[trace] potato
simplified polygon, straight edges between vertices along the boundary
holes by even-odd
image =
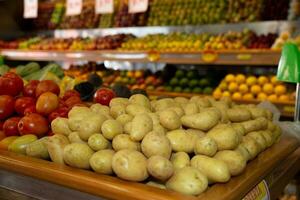
[[[184,106],[184,109],[185,115],[190,115],[195,114],[200,112],[198,111],[200,111],[196,102],[192,102],[187,104]]]
[[[176,97],[175,96],[174,101],[181,104],[186,104],[190,101],[186,98],[184,97]]]
[[[129,99],[129,103],[133,104],[137,104],[147,108],[147,109],[151,110],[151,105],[149,100],[145,95],[139,94],[136,94],[132,95]]]
[[[8,146],[8,151],[14,152],[17,153],[26,155],[26,150],[27,146],[38,139],[36,135],[28,134],[29,135],[24,135],[17,138]]]
[[[121,134],[116,136],[115,136],[112,142],[112,146],[115,151],[118,151],[124,149],[130,149],[138,151],[142,150],[139,142],[136,142],[131,140],[129,135],[125,134]]]
[[[189,101],[192,102],[197,102],[201,99],[204,99],[199,96],[192,96]]]
[[[143,139],[141,145],[142,152],[143,152],[145,156],[149,158],[150,157],[155,155],[159,155],[169,159],[171,154],[172,150],[171,144],[169,140],[166,136],[153,131],[151,132],[149,132]]]
[[[196,101],[197,104],[199,109],[202,108],[207,108],[211,106],[212,105],[210,101],[208,100],[210,99],[204,98],[199,98],[198,101]]]
[[[268,120],[264,117],[260,117],[256,118],[256,119],[260,124],[262,130],[264,130],[268,128]]]
[[[266,110],[266,118],[271,121],[273,120],[273,113],[269,110],[266,109],[265,112]]]
[[[63,156],[65,163],[73,167],[84,169],[89,169],[90,167],[89,161],[94,152],[87,144],[77,143],[74,143],[66,145],[63,151]]]
[[[90,110],[95,113],[97,114],[101,114],[106,116],[109,115],[110,115],[110,108],[108,106],[102,105],[98,103],[94,104],[93,104],[90,106]]]
[[[132,122],[129,122],[125,124],[124,127],[124,133],[129,134],[130,134],[132,126]]]
[[[243,143],[239,144],[239,146],[234,150],[237,152],[241,154],[244,158],[246,162],[251,158],[249,157],[251,157],[249,152]]]
[[[109,175],[113,174],[112,165],[112,159],[115,153],[115,151],[110,149],[104,149],[106,150],[101,150],[93,154],[89,160],[90,165],[93,170],[98,173],[103,174]]]
[[[253,131],[255,132],[251,132],[247,134],[247,136],[252,137],[258,144],[260,148],[260,152],[265,150],[267,146],[267,142],[263,136],[262,136],[261,132],[257,131]]]
[[[180,169],[167,181],[166,186],[169,189],[188,195],[198,195],[207,189],[208,185],[208,181],[205,175],[202,173],[197,169],[193,167],[185,167],[181,169]]]
[[[165,135],[167,131],[164,127],[159,124],[155,125],[153,125],[153,131],[160,134]]]
[[[106,119],[107,118],[103,116],[105,115],[97,114],[93,114],[86,119],[80,123],[78,131],[79,135],[82,140],[87,141],[90,136],[95,133],[99,133],[101,131],[101,127],[104,122]]]
[[[69,141],[66,136],[60,134],[56,134],[56,135],[49,137],[49,138],[46,144],[47,144],[47,148],[49,155],[51,159],[54,163],[64,164],[63,153],[63,149],[64,151],[65,146],[69,144]]]
[[[163,98],[165,99],[161,99],[157,101],[156,102],[154,108],[155,111],[160,111],[170,107],[174,105],[175,102],[174,99],[170,98]]]
[[[114,98],[110,101],[109,106],[112,107],[112,106],[121,104],[126,106],[127,105],[129,104],[129,99],[120,97],[116,97]]]
[[[267,118],[267,113],[265,109],[257,107],[251,107],[247,109],[250,111],[252,119],[257,119],[255,118],[263,117]]]
[[[217,159],[202,155],[195,155],[191,160],[191,166],[196,168],[200,170],[206,177],[207,175],[208,180],[210,183],[219,182],[225,182],[229,181],[230,177],[230,173],[228,168],[225,162]]]
[[[190,166],[190,159],[189,155],[185,152],[178,152],[176,153],[172,153],[170,160],[173,165],[175,171],[176,170],[189,166]]]
[[[263,129],[265,129],[267,126],[267,120],[264,118],[257,118],[257,119],[246,121],[241,123],[243,126],[245,130],[245,132],[246,134],[250,132],[257,131]]]
[[[185,113],[183,109],[181,108],[183,107],[177,106],[173,106],[169,108],[167,108],[167,110],[171,110],[175,112],[179,117],[182,117]]]
[[[215,101],[217,102],[213,103],[213,106],[220,111],[221,115],[221,117],[220,121],[223,123],[228,123],[229,121],[228,114],[227,116],[227,111],[229,107],[228,106],[225,102],[219,101]]]
[[[216,125],[219,121],[221,117],[220,113],[218,111],[214,110],[210,109],[212,110],[206,110],[200,113],[191,115],[186,115],[181,118],[181,121],[183,125],[190,128],[199,129],[203,131],[207,131]]]
[[[125,180],[134,181],[143,181],[148,178],[147,164],[147,160],[145,156],[140,152],[134,150],[124,149],[115,153],[112,160],[112,167],[115,174],[120,178]]]
[[[244,136],[242,139],[242,143],[240,144],[244,144],[243,145],[247,150],[248,151],[250,156],[249,159],[250,160],[254,159],[259,153],[260,152],[260,148],[258,143],[254,139],[250,137]]]
[[[198,139],[199,136],[200,138],[205,136],[205,133],[203,131],[195,129],[187,129],[186,132],[187,133],[195,136],[196,134]]]
[[[196,154],[200,154],[212,157],[216,153],[218,148],[217,144],[214,140],[207,136],[203,136],[205,137],[199,138],[195,141],[194,153]]]
[[[214,140],[217,144],[219,152],[221,150],[228,150],[235,149],[238,145],[240,141],[239,135],[237,133],[230,124],[219,124],[207,133],[207,137],[208,136]]]
[[[126,109],[125,105],[119,104],[120,105],[115,105],[111,107],[110,108],[110,115],[115,119],[119,116],[123,114],[126,114],[126,110],[124,109]]]
[[[242,173],[244,170],[246,166],[246,161],[242,154],[236,151],[228,150],[218,151],[217,154],[213,157],[216,158],[216,159],[224,161],[227,165],[228,168],[231,175],[232,176],[236,176]]]
[[[145,113],[143,114],[139,114],[134,117],[132,122],[131,129],[130,134],[129,132],[130,138],[134,141],[141,141],[148,132],[152,131],[153,127],[153,123],[151,118],[146,114]]]
[[[277,124],[276,127],[273,133],[273,137],[275,142],[279,141],[280,137],[282,133],[282,130],[281,129]]]
[[[273,122],[269,121],[267,123],[267,129],[272,132],[276,129],[276,126]]]
[[[182,151],[188,153],[192,153],[194,150],[194,144],[193,137],[189,134],[186,133],[185,130],[181,129],[177,129],[169,132],[167,132],[166,136],[169,140],[171,144],[172,148],[173,151],[177,152]]]
[[[88,140],[88,144],[91,149],[95,151],[103,150],[104,149],[108,148],[109,142],[102,134],[96,133],[92,135],[91,135]]]
[[[90,108],[86,107],[78,106],[74,106],[68,113],[68,118],[76,117],[78,116],[82,118],[83,120],[86,115],[90,115],[92,112]]]
[[[99,117],[102,116],[103,120],[102,118],[103,121],[107,119],[104,115],[102,115],[96,114],[92,112],[89,108],[85,109],[75,109],[81,107],[73,107],[69,113],[68,124],[69,128],[73,131],[78,131],[80,127],[81,123],[87,119],[91,118],[91,116],[97,116],[99,115]],[[86,108],[85,106],[84,108]]]
[[[47,148],[47,142],[49,138],[50,137],[44,137],[31,143],[26,147],[26,155],[29,156],[43,159],[47,159],[49,158],[49,154]]]
[[[271,134],[269,130],[262,130],[264,131],[259,131],[264,138],[266,142],[266,147],[269,147],[273,144],[273,140],[271,136],[272,132]]]
[[[140,114],[147,113],[151,112],[150,111],[149,109],[138,104],[129,104],[126,108],[126,110],[125,108],[127,114],[129,114],[133,116]]]
[[[132,121],[133,118],[134,117],[128,114],[122,114],[120,115],[115,119],[123,125],[123,126],[127,123]]]
[[[62,134],[67,136],[72,132],[69,127],[68,123],[68,119],[66,118],[59,117],[55,119],[51,122],[51,128],[53,133],[56,134]]]
[[[161,189],[166,189],[166,186],[164,184],[152,181],[150,181],[146,183],[146,185],[154,187]]]
[[[164,127],[169,130],[173,130],[177,129],[181,127],[181,122],[179,117],[176,113],[175,111],[171,110],[166,110],[159,112],[159,118],[160,124]]]
[[[236,132],[239,136],[240,138],[245,135],[245,130],[244,126],[240,123],[232,123],[232,127]]]
[[[81,139],[78,132],[71,132],[68,136],[68,138],[71,144],[72,143],[87,143]]]
[[[247,121],[251,119],[251,112],[250,114],[249,110],[241,108],[231,108],[227,110],[227,115],[230,121],[233,122],[240,122]]]
[[[154,155],[149,158],[147,162],[147,169],[150,175],[159,180],[164,181],[168,179],[173,175],[174,171],[172,163],[166,158],[158,155]]]
[[[147,113],[150,118],[151,118],[153,122],[153,126],[160,125],[159,118],[158,114],[156,113]]]
[[[107,120],[102,124],[101,129],[101,131],[103,135],[106,139],[111,140],[116,136],[123,133],[123,127],[121,123],[116,120]]]
[[[233,102],[232,103],[232,99],[229,97],[224,96],[222,97],[221,97],[220,101],[225,103],[229,106],[227,107],[231,107]]]

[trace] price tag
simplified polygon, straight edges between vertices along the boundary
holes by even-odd
[[[243,199],[244,200],[270,200],[270,195],[267,184],[265,180],[264,180],[261,182],[252,189]]]
[[[217,60],[218,58],[218,54],[213,52],[205,52],[201,54],[201,57],[203,61],[207,63],[211,63]]]
[[[36,18],[38,15],[38,0],[24,0],[24,10],[23,17],[26,18]]]
[[[66,5],[66,15],[68,16],[75,15],[79,15],[81,13],[82,9],[82,0],[67,0]]]
[[[237,57],[238,60],[251,60],[252,59],[252,55],[250,54],[238,54]]]
[[[148,0],[129,0],[129,13],[136,13],[143,12],[147,11],[148,7]]]
[[[113,0],[96,0],[95,5],[95,12],[98,14],[104,14],[113,13],[114,11],[114,7]]]

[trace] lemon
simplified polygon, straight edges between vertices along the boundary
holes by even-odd
[[[269,80],[268,79],[266,76],[259,76],[258,81],[258,82],[260,85],[264,85],[264,84],[268,83]]]
[[[240,92],[236,92],[232,94],[232,99],[235,100],[241,100],[242,98],[242,94]]]
[[[274,89],[273,84],[269,83],[268,83],[263,86],[263,90],[266,94],[271,95],[273,93]]]
[[[245,82],[246,80],[246,79],[245,75],[241,74],[238,74],[236,77],[236,82],[239,84],[241,84]]]
[[[267,94],[266,94],[262,92],[258,94],[257,97],[258,100],[267,100],[268,97]]]
[[[257,80],[255,76],[251,76],[247,78],[246,81],[247,85],[251,86],[256,84]]]
[[[220,88],[216,88],[213,93],[213,97],[216,99],[220,99],[222,96],[222,92]]]
[[[245,84],[241,84],[239,87],[239,92],[241,92],[243,94],[247,93],[249,90],[248,86]]]
[[[230,97],[231,95],[229,91],[224,91],[222,95],[222,97]]]
[[[248,94],[244,94],[242,98],[244,100],[253,100],[254,98],[253,94],[251,93],[246,93]]]
[[[259,85],[255,85],[251,86],[251,90],[250,88],[251,93],[253,93],[255,95],[260,93],[262,89],[261,88]]]
[[[280,95],[278,99],[280,102],[288,102],[289,100],[289,96],[285,94],[281,95]]]
[[[228,74],[227,76],[226,74],[225,80],[227,83],[235,81],[235,76],[232,74]]]
[[[238,90],[238,84],[236,82],[232,82],[228,85],[228,89],[230,92],[234,92]]]
[[[287,90],[286,86],[282,85],[277,85],[274,90],[275,94],[280,95],[281,95],[285,94]]]
[[[277,95],[275,94],[271,94],[273,95],[269,95],[268,98],[269,101],[274,102],[278,100]]]

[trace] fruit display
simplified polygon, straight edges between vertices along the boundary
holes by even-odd
[[[39,29],[48,29],[50,28],[49,25],[52,21],[52,17],[49,22],[49,15],[50,17],[55,10],[54,5],[49,5],[51,6],[43,7],[40,6],[38,10],[38,18],[34,18],[33,21],[34,28]]]
[[[137,93],[129,98],[113,98],[114,94],[104,89],[100,89],[95,95],[94,99],[95,103],[89,106],[75,106],[69,110],[67,116],[55,118],[51,123],[51,129],[53,136],[42,137],[40,133],[47,132],[42,115],[36,114],[28,114],[21,118],[18,123],[18,130],[22,131],[22,137],[6,137],[0,141],[0,148],[37,158],[49,160],[56,163],[82,169],[91,170],[100,174],[115,176],[126,181],[143,182],[150,186],[157,185],[161,188],[175,191],[188,195],[199,195],[215,183],[226,183],[233,177],[242,174],[248,162],[254,159],[262,152],[280,139],[281,129],[271,121],[272,113],[268,110],[251,105],[234,105],[228,97],[217,101],[212,98],[202,98],[196,95],[190,99],[181,97],[160,99],[151,101],[145,96]],[[33,132],[28,128],[29,122],[37,129]],[[9,124],[13,126],[19,119],[13,118]],[[37,101],[45,95],[51,92],[41,94]],[[34,126],[38,122],[44,126]],[[11,132],[15,131],[11,128]]]
[[[276,76],[267,76],[263,75],[259,76],[252,76],[254,75],[247,76],[243,74],[228,74],[220,83],[218,87],[214,90],[213,94],[214,98],[230,97],[234,100],[257,100],[261,101],[268,100],[272,102],[290,102],[295,100],[295,86],[286,84],[277,80]]]
[[[296,44],[300,50],[300,34],[296,35],[298,36],[293,37],[290,35],[293,35],[289,32],[285,31],[280,34],[280,35],[275,41],[272,46],[271,49],[277,50],[281,50],[284,44],[288,42]]]
[[[51,15],[50,21],[48,25],[49,27],[49,29],[54,29],[58,27],[58,26],[61,22],[62,17],[65,11],[64,5],[61,3],[56,3],[53,11]]]

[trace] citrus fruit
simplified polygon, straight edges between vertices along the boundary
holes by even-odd
[[[255,94],[255,95],[260,93],[261,91],[261,87],[258,85],[255,85],[251,86],[251,90],[250,88],[251,93]]]
[[[285,102],[289,101],[289,96],[285,94],[279,96],[278,100],[282,102]]]
[[[236,77],[236,81],[239,85],[240,84],[244,83],[246,79],[245,75],[241,74],[238,74]]]
[[[213,93],[213,97],[216,99],[220,99],[222,96],[222,92],[220,88],[216,88]]]
[[[245,84],[241,84],[239,87],[239,92],[241,92],[243,94],[247,93],[249,89],[247,85]]]
[[[274,84],[278,84],[279,82],[276,76],[272,76],[270,80],[270,82]]]
[[[287,89],[284,85],[277,85],[274,90],[275,94],[280,95],[282,95],[286,93]]]
[[[257,80],[255,76],[251,76],[246,79],[246,84],[250,86],[255,85],[257,81]]]
[[[248,94],[244,94],[242,98],[244,100],[253,100],[254,98],[253,94],[251,93],[246,93]]]
[[[267,83],[268,83],[268,78],[265,76],[258,76],[260,77],[256,80],[258,80],[258,84],[263,85]]]
[[[228,85],[228,89],[230,92],[234,92],[238,90],[238,84],[236,82],[232,82]]]
[[[224,91],[222,95],[222,97],[230,97],[231,95],[229,91]]]
[[[222,81],[219,86],[219,88],[223,91],[227,90],[227,83],[224,81]]]
[[[274,84],[268,83],[263,86],[263,90],[265,93],[269,95],[272,94],[274,89],[273,85]]]
[[[279,100],[278,99],[276,94],[272,94],[268,96],[268,100],[272,102]]]
[[[228,74],[227,76],[226,74],[225,81],[229,83],[230,82],[236,81],[235,80],[235,76],[232,74]]]
[[[241,100],[242,98],[242,94],[239,92],[235,92],[234,94],[233,92],[232,99],[235,100]]]
[[[266,100],[268,98],[267,94],[266,94],[262,92],[258,94],[257,97],[258,100]]]

